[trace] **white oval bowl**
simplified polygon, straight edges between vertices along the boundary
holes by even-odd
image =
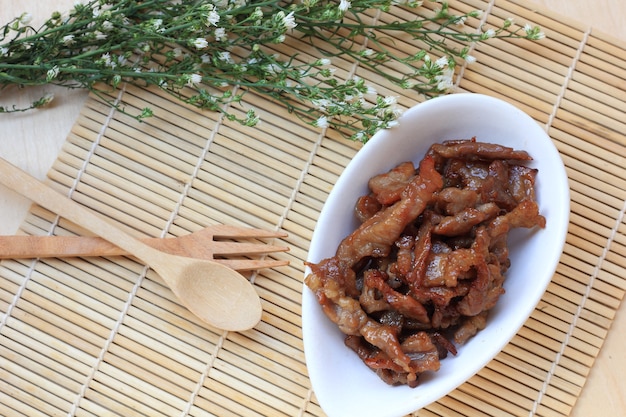
[[[569,188],[565,168],[557,150],[549,137],[536,121],[517,108],[501,100],[480,94],[464,93],[435,98],[415,106],[405,112],[394,129],[379,131],[356,155],[347,166],[329,195],[318,219],[309,250],[308,261],[315,263],[334,254],[341,240],[357,228],[359,224],[354,215],[354,206],[358,197],[368,192],[367,183],[370,177],[387,171],[401,162],[411,160],[416,163],[422,159],[431,144],[450,139],[465,139],[475,137],[478,141],[496,143],[526,151],[535,159],[528,165],[539,170],[536,181],[536,194],[540,212],[548,220],[544,230],[513,230],[509,236],[511,266],[507,272],[504,285],[506,292],[491,311],[486,328],[457,349],[459,355],[443,358],[439,372],[422,374],[417,388],[387,385],[357,357],[355,353],[344,345],[344,336],[324,314],[311,290],[305,284],[302,303],[303,338],[307,366],[312,386],[321,407],[329,417],[399,417],[419,409],[441,398],[469,379],[497,355],[521,328],[540,300],[557,267],[564,244],[569,220]]]

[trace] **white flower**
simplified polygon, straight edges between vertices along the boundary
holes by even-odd
[[[163,27],[162,29],[163,20],[161,19],[153,19],[151,23],[152,24],[152,28],[154,31],[159,33],[163,31],[164,29]]]
[[[320,66],[327,66],[331,64],[331,63],[330,59],[326,58],[322,58],[317,61],[317,65]]]
[[[279,65],[276,63],[272,63],[272,64],[265,66],[264,70],[265,69],[269,75],[273,75],[274,76],[282,72],[283,70],[283,68]]]
[[[231,61],[231,57],[230,52],[226,51],[220,51],[218,54],[218,59],[225,62],[229,62]]]
[[[446,56],[442,56],[435,61],[435,65],[440,68],[444,68],[448,66],[448,59]]]
[[[413,89],[417,85],[417,81],[413,79],[407,79],[403,81],[402,80],[401,87],[405,89]]]
[[[8,55],[9,49],[5,47],[1,47],[3,48],[0,48],[0,56],[4,56]]]
[[[214,34],[216,40],[219,41],[223,41],[227,40],[226,31],[224,28],[220,27],[221,28],[216,28]]]
[[[318,110],[322,111],[326,111],[328,106],[331,104],[330,100],[326,99],[318,99],[311,102],[317,107]]]
[[[339,9],[341,12],[345,12],[352,6],[350,1],[348,0],[341,0],[339,5]]]
[[[98,40],[105,40],[107,37],[108,36],[104,33],[99,31],[96,31],[95,34],[95,39]]]
[[[102,23],[102,28],[103,30],[108,32],[114,29],[114,24],[107,20]]]
[[[438,82],[437,89],[443,92],[447,91],[453,87],[453,77],[454,73],[452,69],[448,68],[442,72],[442,74],[436,76],[435,79]]]
[[[476,57],[475,57],[471,55],[467,55],[465,58],[466,63],[469,64],[475,63],[477,61]]]
[[[282,24],[287,30],[295,28],[298,25],[295,21],[294,12],[290,12],[288,15],[284,15],[284,12],[280,11],[282,12],[279,12],[279,16],[282,17]]]
[[[36,107],[41,107],[46,106],[53,101],[54,97],[54,94],[50,93],[46,93],[39,101],[38,106]]]
[[[197,38],[193,41],[193,45],[194,45],[196,49],[203,49],[207,47],[208,45],[208,43],[206,39],[204,38]]]
[[[539,40],[545,38],[545,33],[541,32],[539,27],[537,26],[533,27],[529,24],[524,25],[524,31],[525,31],[528,38],[534,40]]]
[[[188,76],[187,83],[188,86],[192,87],[197,85],[202,82],[202,76],[199,74],[190,74],[192,75]]]
[[[74,35],[69,34],[71,35],[67,35],[62,38],[62,42],[65,46],[69,46],[75,43],[74,36]]]
[[[58,66],[54,66],[54,67],[47,71],[47,76],[46,78],[48,82],[49,82],[57,77],[59,73],[59,68]]]
[[[20,16],[19,21],[22,25],[28,25],[32,20],[32,14],[28,13],[24,13]]]
[[[206,21],[206,25],[208,26],[212,25],[216,27],[220,20],[220,16],[218,12],[214,10],[211,10],[207,16]]]
[[[250,18],[255,19],[261,19],[263,16],[263,12],[261,8],[260,7],[256,7],[254,11],[250,16]]]
[[[485,39],[493,38],[496,34],[495,30],[492,28],[490,28],[482,34],[482,38]]]
[[[397,102],[397,97],[393,96],[385,96],[383,100],[386,105],[389,106],[394,106]]]
[[[110,53],[106,53],[101,56],[101,59],[105,66],[110,67],[112,66],[112,62],[111,58]]]
[[[320,128],[325,128],[329,127],[328,119],[326,116],[322,115],[314,122],[314,125]]]

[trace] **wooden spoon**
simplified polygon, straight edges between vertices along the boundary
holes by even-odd
[[[262,309],[259,297],[252,285],[247,279],[232,269],[212,261],[194,259],[166,253],[146,245],[74,201],[60,194],[0,157],[0,183],[30,199],[45,208],[96,234],[133,255],[158,273],[185,307],[208,324],[224,330],[241,331],[254,327],[261,319]]]

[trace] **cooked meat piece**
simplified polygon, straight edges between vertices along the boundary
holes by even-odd
[[[455,330],[453,338],[454,342],[458,345],[462,345],[479,331],[485,328],[488,314],[488,311],[484,311],[479,314],[475,316],[465,318],[460,326]]]
[[[376,287],[370,285],[370,283],[364,280],[363,288],[359,297],[359,301],[362,307],[367,314],[370,314],[383,311],[391,311],[391,306]]]
[[[457,159],[452,159],[447,161],[443,172],[446,183],[446,188],[453,187],[475,192],[480,196],[485,181],[489,175],[489,163],[481,161],[468,161]]]
[[[503,161],[497,160],[491,163],[488,167],[488,174],[481,186],[481,200],[483,203],[492,202],[496,204],[500,207],[508,211],[514,208],[517,203],[513,197],[509,194],[509,167],[507,163]]]
[[[401,199],[402,192],[416,174],[416,169],[412,162],[404,162],[394,168],[386,173],[380,174],[373,177],[368,181],[368,185],[377,201],[382,205],[390,205]]]
[[[454,215],[443,218],[440,223],[433,227],[433,233],[446,236],[455,236],[464,235],[470,232],[473,227],[487,220],[494,218],[500,211],[500,207],[494,203],[484,203],[475,208],[473,207],[468,207],[458,212]]]
[[[439,352],[430,335],[427,332],[421,331],[407,337],[401,344],[402,349],[404,350],[411,359],[411,367],[414,372],[421,373],[428,371],[437,371],[440,367]]]
[[[510,167],[509,180],[509,192],[518,204],[519,203],[525,200],[536,201],[534,184],[538,170],[529,168],[521,165],[515,165]]]
[[[439,332],[433,332],[431,335],[432,340],[439,349],[440,355],[439,353],[440,359],[445,358],[448,352],[456,356],[457,354],[457,350],[454,344],[448,339]]]
[[[489,223],[488,228],[489,232],[492,237],[508,233],[508,231],[514,228],[529,228],[536,227],[545,228],[545,217],[539,214],[538,206],[536,202],[527,200],[523,201],[511,211],[495,218]]]
[[[491,280],[490,270],[485,262],[481,262],[475,266],[477,272],[476,277],[472,282],[468,294],[459,301],[457,305],[457,309],[462,316],[473,316],[478,314],[485,310],[487,294]]]
[[[391,308],[401,314],[405,317],[416,320],[422,323],[429,323],[430,319],[427,311],[421,303],[409,295],[406,295],[392,289],[386,282],[386,273],[376,270],[367,270],[364,274],[364,285],[370,288],[374,288],[382,294],[382,298],[388,303]]]
[[[414,252],[415,242],[422,242],[414,236],[408,235],[403,235],[397,240],[395,244],[398,249],[397,250],[395,268],[395,272],[404,278],[414,270]]]
[[[411,271],[405,274],[405,279],[411,290],[416,290],[422,287],[428,265],[428,260],[432,247],[432,241],[431,222],[425,221],[419,229],[415,237],[415,242],[413,250],[413,262]]]
[[[345,340],[345,345],[352,349],[367,366],[371,369],[385,382],[390,385],[409,385],[408,374],[403,368],[395,364],[385,353],[366,342],[362,337],[354,336],[347,336]],[[417,375],[412,382],[410,386],[417,386]]]
[[[496,144],[480,142],[473,140],[466,140],[464,141],[445,142],[441,144],[433,144],[431,148],[433,152],[438,153],[442,158],[455,159],[457,158],[471,161],[476,160],[507,160],[528,161],[532,159],[528,153],[524,151],[511,148]]]
[[[336,255],[342,262],[351,267],[360,260],[368,256],[379,257],[387,256],[390,252],[391,247],[401,234],[408,224],[416,220],[431,200],[434,192],[439,190],[443,186],[441,176],[434,168],[433,159],[425,158],[420,165],[419,174],[415,176],[403,191],[401,199],[392,205],[383,209],[364,223],[356,230],[341,242]]]
[[[406,372],[412,372],[411,363],[411,358],[403,351],[399,341],[397,333],[393,326],[384,325],[370,318],[361,328],[360,333],[367,342],[376,347],[386,354],[394,363],[402,368]]]
[[[346,295],[345,272],[336,258],[332,257],[324,260],[318,264],[306,264],[312,269],[312,273],[305,278],[305,282],[310,289],[315,292],[316,297],[324,312],[341,330],[344,334],[359,334],[360,328],[370,319],[363,310],[358,300]]]
[[[467,208],[476,206],[479,196],[475,190],[452,187],[446,187],[436,194],[436,205],[438,210],[445,215],[454,215]]]
[[[375,215],[383,207],[376,199],[373,195],[367,195],[359,198],[355,206],[355,212],[356,216],[361,223],[363,223]]]

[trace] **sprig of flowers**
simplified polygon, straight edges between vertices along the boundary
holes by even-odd
[[[196,107],[222,113],[228,119],[251,127],[260,121],[255,109],[240,109],[245,93],[255,92],[282,104],[291,112],[313,126],[334,128],[353,139],[365,142],[379,129],[394,126],[399,115],[395,98],[382,96],[362,79],[333,67],[333,61],[346,61],[358,64],[400,88],[413,90],[428,97],[448,93],[453,86],[454,68],[462,62],[471,63],[475,60],[470,53],[474,44],[493,38],[542,39],[540,27],[517,26],[509,18],[499,27],[485,27],[480,24],[481,11],[453,15],[447,2],[380,0],[191,0],[92,0],[85,3],[78,2],[67,14],[55,13],[39,28],[30,27],[31,15],[26,12],[0,28],[0,86],[15,85],[23,86],[53,84],[74,88],[85,88],[121,111],[128,112],[110,98],[110,93],[125,83],[142,86],[154,86]],[[388,12],[393,9],[415,9],[410,20],[381,21],[379,12]],[[399,33],[416,46],[416,51],[409,55],[397,51],[391,41]],[[48,94],[25,108],[0,107],[0,112],[8,113],[42,107],[53,99]],[[145,108],[131,116],[141,119],[152,115],[151,108]],[[298,49],[318,52],[318,56],[290,52]],[[465,25],[472,19],[476,28]]]

